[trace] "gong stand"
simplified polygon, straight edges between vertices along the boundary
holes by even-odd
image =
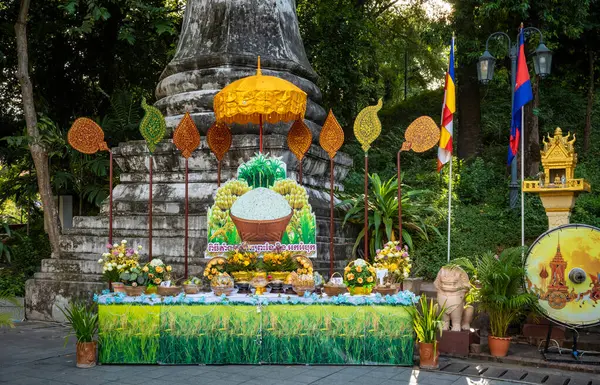
[[[556,347],[557,352],[551,352],[550,344],[553,327],[552,321],[549,325],[546,340],[544,344],[544,349],[539,351],[546,362],[553,362],[572,363],[594,365],[600,365],[600,352],[591,352],[578,350],[578,337],[579,333],[577,328],[568,328],[572,330],[573,340],[573,344],[571,349],[563,348],[559,346]],[[591,357],[595,360],[581,360],[585,357]],[[558,354],[558,358],[551,356]],[[570,353],[568,356],[562,353]]]

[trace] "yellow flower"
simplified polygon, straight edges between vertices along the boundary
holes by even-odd
[[[148,270],[148,266],[144,266],[143,269],[144,272],[148,272],[149,268]]]
[[[210,280],[212,280],[213,276],[212,275],[208,275],[208,277],[206,277]]]
[[[155,270],[156,270],[157,273],[161,273],[163,272],[163,268],[161,266],[157,266]]]
[[[216,268],[212,268],[211,271],[212,274],[216,274],[217,273],[217,269]]]
[[[360,266],[356,266],[356,270],[358,273],[362,272],[362,267]]]
[[[155,276],[151,273],[149,273],[148,276],[149,278],[153,278]]]
[[[245,265],[243,266],[247,266],[251,263],[247,260],[246,261],[245,260],[243,264]]]
[[[370,276],[367,278],[367,282],[373,282],[373,278],[374,277]]]
[[[354,278],[354,274],[351,273],[347,275],[347,279],[349,280],[353,280]]]
[[[166,267],[166,271],[168,272],[172,271],[172,267],[169,265],[167,266]]]
[[[358,283],[361,284],[363,283],[363,278],[359,277],[357,280]]]
[[[154,280],[155,284],[160,284],[161,283],[161,279],[159,278],[157,278]]]
[[[346,266],[348,267],[345,267],[344,271],[347,272],[349,272],[351,270],[350,267]]]
[[[218,262],[218,264],[222,265],[224,263],[223,260],[219,259]]]

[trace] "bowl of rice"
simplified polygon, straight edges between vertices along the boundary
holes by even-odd
[[[230,210],[230,216],[236,227],[242,241],[250,243],[277,242],[281,241],[287,226],[293,215],[293,211],[286,199],[278,193],[266,188],[256,188],[246,193],[236,200]]]

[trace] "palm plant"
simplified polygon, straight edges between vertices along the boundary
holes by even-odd
[[[373,174],[369,176],[371,183],[369,196],[369,211],[368,218],[369,246],[371,255],[375,255],[377,250],[383,248],[384,243],[397,240],[398,228],[398,181],[395,177],[383,182],[377,174]],[[431,224],[429,219],[439,217],[440,213],[432,205],[425,203],[423,197],[430,192],[426,190],[411,190],[403,184],[402,207],[403,230],[402,234],[403,242],[413,249],[413,235],[416,235],[428,241],[430,233],[440,235],[439,230]],[[353,255],[364,237],[364,194],[339,194],[341,201],[337,206],[346,211],[343,224],[350,223],[362,225],[362,229],[359,233],[353,249]]]
[[[475,261],[474,267],[480,286],[480,307],[489,314],[490,322],[490,331],[492,336],[505,338],[510,324],[519,316],[530,310],[538,310],[536,296],[524,290],[524,283],[525,269],[521,260],[521,248],[505,249],[498,257],[491,252],[485,253]]]

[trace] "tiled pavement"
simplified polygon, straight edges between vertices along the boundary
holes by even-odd
[[[0,383],[25,385],[34,384],[77,384],[88,385],[111,384],[139,384],[148,385],[161,384],[260,385],[300,385],[304,384],[325,385],[356,385],[360,384],[379,385],[402,385],[413,384],[436,385],[475,385],[524,383],[529,379],[518,372],[524,368],[503,366],[496,368],[485,365],[487,373],[492,377],[495,371],[504,372],[504,379],[481,378],[476,364],[462,365],[459,360],[455,366],[445,365],[449,371],[420,371],[416,368],[361,366],[245,366],[238,365],[210,366],[102,365],[89,369],[76,369],[75,364],[74,345],[72,340],[65,348],[63,337],[67,331],[64,327],[54,324],[26,322],[13,329],[0,329]],[[591,385],[600,384],[595,375],[589,375],[545,369],[536,371],[527,368],[529,378],[545,385]],[[461,371],[463,365],[469,368]],[[462,373],[453,375],[452,371]]]

